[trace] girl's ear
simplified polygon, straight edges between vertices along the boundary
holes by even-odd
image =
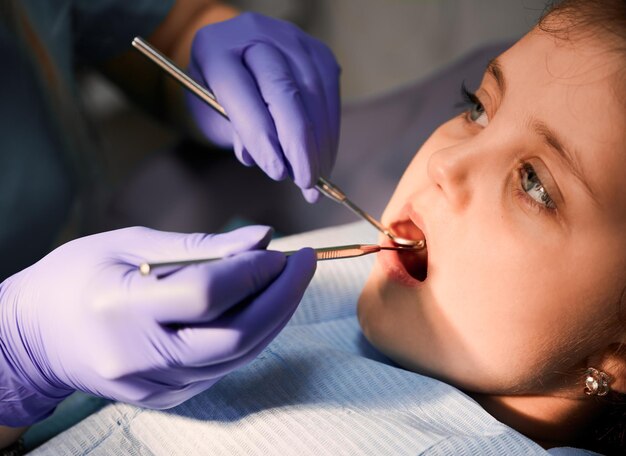
[[[608,346],[602,355],[595,359],[598,361],[597,365],[590,365],[587,367],[593,367],[606,373],[611,377],[610,387],[612,391],[623,394],[626,394],[626,343],[616,343]]]

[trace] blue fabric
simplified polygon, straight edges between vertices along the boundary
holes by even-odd
[[[350,260],[321,262],[315,277],[300,306],[288,326],[253,363],[229,375],[207,391],[170,410],[154,411],[118,403],[112,403],[34,451],[34,455],[122,454],[135,455],[209,454],[214,455],[345,455],[349,454],[396,455],[461,455],[472,454],[543,455],[548,453],[530,440],[492,417],[470,398],[450,385],[400,368],[376,351],[362,336],[355,314],[357,299],[373,261],[371,256]],[[273,248],[288,250],[304,246],[318,247],[341,244],[374,242],[376,234],[368,226],[359,223],[281,239],[273,244]],[[552,454],[572,456],[589,453],[563,448]]]
[[[8,3],[17,4],[20,12],[13,17],[10,8],[0,14],[0,54],[5,63],[0,74],[0,221],[0,280],[36,261],[49,251],[70,211],[76,189],[75,168],[70,164],[67,138],[72,137],[75,132],[64,130],[59,120],[60,109],[80,113],[75,89],[74,70],[77,63],[95,63],[129,49],[131,37],[135,35],[148,35],[164,18],[174,0],[146,0],[140,1],[106,0],[23,0]],[[29,34],[28,28],[20,25],[23,16],[46,52],[37,53],[25,38]],[[40,64],[44,54],[49,57],[55,77],[51,78],[48,69]],[[59,109],[59,95],[69,105]],[[74,129],[86,129],[84,125],[71,124]],[[87,154],[86,150],[76,150],[74,154]]]

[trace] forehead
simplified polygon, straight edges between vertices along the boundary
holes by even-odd
[[[626,65],[622,56],[614,52],[599,39],[576,40],[564,40],[535,28],[498,59],[506,81],[507,90],[504,101],[511,105],[521,121],[541,120],[553,130],[571,146],[592,188],[601,202],[619,203],[626,210],[626,193],[623,189],[623,176],[626,172],[626,112],[623,95],[624,88],[619,76]]]

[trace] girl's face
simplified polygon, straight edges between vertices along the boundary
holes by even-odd
[[[622,342],[620,302],[626,283],[626,137],[624,105],[616,88],[619,58],[594,39],[563,41],[536,29],[490,64],[467,112],[443,124],[421,148],[406,171],[384,213],[382,221],[402,235],[427,238],[427,279],[419,281],[408,275],[426,256],[422,251],[418,261],[404,260],[412,254],[381,253],[359,301],[358,316],[366,337],[383,352],[403,366],[444,380],[470,391],[498,394],[564,391],[563,375],[585,367],[586,358],[612,343]]]

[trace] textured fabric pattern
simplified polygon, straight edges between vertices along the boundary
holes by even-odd
[[[270,346],[251,364],[229,375],[209,390],[174,408],[162,411],[146,410],[119,403],[111,404],[31,453],[37,455],[119,454],[142,455],[202,454],[220,455],[267,455],[280,454],[351,455],[355,454],[434,455],[537,455],[549,454],[533,442],[492,417],[470,398],[450,385],[399,368],[371,347],[361,334],[355,314],[356,300],[372,264],[373,256],[349,260],[322,262],[310,287],[292,321]],[[276,242],[272,247],[286,250],[303,246],[322,246],[375,241],[375,233],[365,224],[352,224],[288,238]],[[572,449],[561,449],[559,455],[585,454]]]

